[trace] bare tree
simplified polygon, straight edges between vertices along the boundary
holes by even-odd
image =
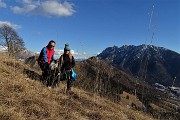
[[[21,51],[25,50],[25,45],[23,40],[13,28],[8,25],[4,24],[5,25],[0,26],[0,35],[1,45],[6,46],[8,51],[9,56],[17,56]]]

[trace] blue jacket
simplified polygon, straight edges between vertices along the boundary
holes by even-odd
[[[52,60],[56,60],[54,58],[54,50],[55,49],[51,50],[46,47],[45,47],[41,50],[38,60],[40,62],[44,62],[50,64],[51,59]]]

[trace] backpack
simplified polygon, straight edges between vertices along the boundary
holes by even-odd
[[[71,76],[73,81],[77,80],[76,79],[76,75],[77,76],[74,70],[72,68],[71,72],[72,70],[72,75]]]

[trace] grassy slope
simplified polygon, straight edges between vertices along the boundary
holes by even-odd
[[[57,120],[68,119],[79,120],[94,119],[98,120],[99,119],[107,120],[105,119],[117,120],[115,119],[122,120],[132,119],[139,120],[147,120],[152,118],[147,115],[143,113],[139,112],[129,109],[122,105],[114,103],[106,99],[98,97],[97,95],[81,90],[82,89],[72,88],[75,93],[74,95],[69,95],[65,94],[65,84],[62,84],[58,87],[53,89],[49,89],[42,84],[38,81],[32,80],[23,74],[23,69],[29,69],[28,66],[7,57],[1,54],[0,55],[0,79],[1,77],[0,84],[0,119],[4,120],[8,120],[41,119]]]

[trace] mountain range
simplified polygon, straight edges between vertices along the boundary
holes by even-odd
[[[152,84],[159,83],[166,86],[175,86],[180,87],[180,54],[165,48],[151,45],[142,45],[136,46],[132,45],[126,46],[128,45],[123,45],[125,46],[119,47],[115,46],[106,48],[104,51],[97,56],[101,59],[106,61],[114,66],[119,69],[129,74],[134,76],[134,77],[142,80],[152,85]]]

